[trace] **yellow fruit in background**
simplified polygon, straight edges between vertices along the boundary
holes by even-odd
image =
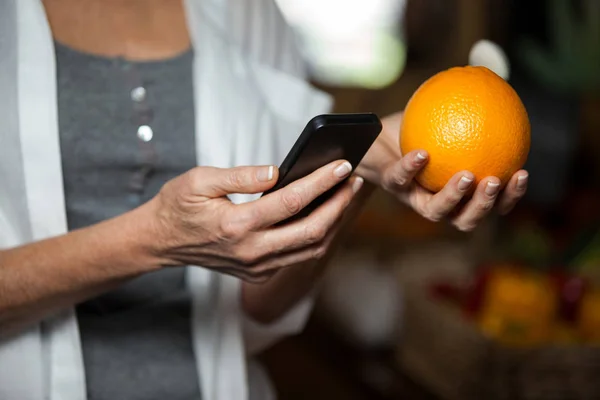
[[[600,344],[600,289],[595,288],[585,293],[581,301],[577,323],[578,331],[584,341],[589,343]]]
[[[549,278],[545,275],[534,272],[506,266],[496,268],[491,272],[484,297],[481,312],[479,318],[479,325],[484,333],[504,344],[518,346],[535,346],[551,341],[555,322],[558,300],[557,294]]]

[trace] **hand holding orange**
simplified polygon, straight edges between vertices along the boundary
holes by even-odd
[[[422,84],[411,98],[405,110],[400,131],[400,147],[403,155],[420,148],[429,153],[429,162],[415,177],[420,185],[433,192],[440,192],[453,175],[462,170],[471,171],[475,176],[476,184],[485,177],[494,176],[499,177],[502,187],[506,185],[513,175],[524,165],[530,150],[530,125],[526,110],[515,90],[503,79],[487,68],[467,66],[454,68],[438,73]]]

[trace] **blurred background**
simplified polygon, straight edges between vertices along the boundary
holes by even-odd
[[[337,112],[376,112],[381,116],[403,109],[408,99],[423,81],[438,71],[461,64],[487,65],[508,81],[520,95],[528,111],[532,127],[532,148],[526,168],[530,171],[529,195],[509,217],[489,219],[473,233],[459,233],[444,223],[429,223],[380,192],[375,195],[354,227],[346,243],[339,249],[327,276],[315,311],[304,334],[283,341],[262,356],[283,399],[600,399],[600,263],[600,0],[278,0],[286,17],[296,29],[301,46],[310,64],[314,84],[335,96]]]

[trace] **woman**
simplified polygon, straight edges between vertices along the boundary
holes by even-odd
[[[427,218],[438,220],[452,213],[452,222],[461,230],[471,230],[497,202],[501,212],[508,212],[525,192],[528,173],[519,170],[500,196],[498,179],[490,176],[480,184],[471,200],[456,213],[455,209],[472,184],[474,175],[467,171],[455,175],[442,192],[432,196],[411,180],[427,160],[425,151],[400,156],[396,139],[400,114],[384,119],[384,131],[352,178],[327,203],[305,219],[283,226],[274,225],[299,211],[314,198],[347,177],[351,169],[342,159],[271,195],[255,200],[278,179],[276,168],[309,118],[329,110],[331,100],[305,83],[305,73],[290,31],[270,0],[145,0],[115,1],[43,0],[8,0],[0,3],[0,232],[0,398],[8,400],[74,399],[227,399],[268,398],[255,367],[247,368],[246,358],[283,336],[300,331],[311,307],[312,294],[340,226],[355,212],[369,190],[360,190],[364,179],[393,193]]]

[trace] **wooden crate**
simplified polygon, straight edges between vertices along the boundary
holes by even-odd
[[[405,286],[405,317],[396,355],[401,368],[414,379],[447,400],[561,400],[600,399],[600,348],[580,345],[549,346],[527,349],[512,349],[501,346],[483,336],[473,323],[467,320],[459,311],[432,299],[420,285]]]

